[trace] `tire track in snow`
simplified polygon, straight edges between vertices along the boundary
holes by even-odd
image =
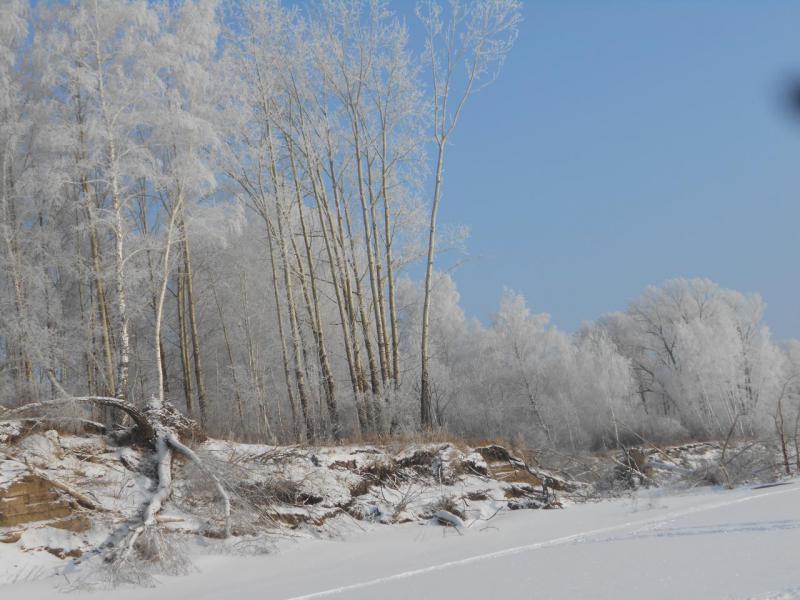
[[[414,577],[469,564],[500,558],[574,542],[580,542],[588,537],[634,527],[651,526],[678,518],[723,507],[735,505],[767,497],[799,492],[800,488],[793,486],[788,489],[784,489],[763,493],[759,493],[731,500],[701,505],[677,511],[655,518],[642,519],[582,532],[535,543],[513,547],[506,549],[441,563],[370,580],[288,598],[285,600],[311,600],[375,586],[385,583]]]

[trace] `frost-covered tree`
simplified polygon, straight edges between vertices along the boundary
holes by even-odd
[[[520,3],[516,0],[476,0],[470,3],[452,0],[444,7],[433,0],[423,0],[417,4],[417,14],[424,27],[426,39],[423,57],[429,71],[432,101],[431,127],[436,148],[436,162],[428,233],[427,256],[422,319],[420,361],[420,411],[422,427],[429,427],[434,424],[431,408],[431,383],[429,369],[429,320],[432,290],[438,212],[441,196],[446,147],[462,113],[463,108],[472,94],[492,80],[514,43],[520,18]]]
[[[758,427],[758,415],[775,401],[779,353],[762,321],[764,305],[760,297],[724,289],[705,279],[669,280],[661,288],[651,287],[623,313],[611,315],[603,319],[603,325],[633,365],[639,396],[643,405],[649,412],[675,418],[693,435],[722,435],[736,422],[741,427]]]

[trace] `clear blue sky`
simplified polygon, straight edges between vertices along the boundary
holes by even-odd
[[[497,83],[473,98],[454,137],[446,167],[441,221],[470,225],[469,261],[454,272],[467,313],[485,320],[495,309],[503,285],[523,292],[534,310],[551,313],[554,323],[569,331],[605,312],[620,310],[646,286],[677,276],[703,276],[741,291],[761,293],[768,304],[766,319],[777,339],[800,336],[800,119],[791,121],[781,105],[781,86],[791,74],[800,74],[800,2],[788,0],[527,0],[519,40]],[[393,5],[403,14],[411,2],[393,0]]]

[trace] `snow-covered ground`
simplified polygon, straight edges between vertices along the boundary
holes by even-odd
[[[460,535],[453,529],[427,525],[373,526],[368,532],[349,535],[345,540],[304,540],[281,548],[280,552],[258,556],[197,556],[197,572],[184,577],[164,577],[156,588],[120,589],[113,593],[114,600],[163,599],[310,599],[315,598],[418,599],[641,598],[800,598],[800,571],[797,567],[797,551],[800,546],[800,481],[772,487],[671,493],[663,490],[647,491],[628,499],[569,506],[566,510],[508,512],[486,522],[476,522]],[[0,596],[32,600],[64,597],[53,579],[0,586]],[[108,592],[70,594],[72,598],[105,598]]]

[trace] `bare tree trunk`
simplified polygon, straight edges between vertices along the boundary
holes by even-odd
[[[96,305],[100,322],[102,341],[102,350],[105,369],[104,373],[105,385],[103,391],[104,395],[113,395],[116,389],[116,377],[114,367],[114,348],[102,263],[101,248],[97,231],[97,221],[87,173],[82,168],[79,175],[80,183],[80,192],[82,196],[88,231],[94,288],[96,296]],[[78,83],[73,81],[75,88],[73,96],[75,103],[75,120],[78,127],[78,165],[80,170],[80,162],[85,160],[87,153],[85,127],[84,106]]]
[[[795,453],[795,464],[796,472],[800,474],[800,409],[798,409],[796,413],[794,427],[793,437]]]
[[[216,289],[216,286],[212,279],[211,284],[211,290],[217,308],[228,360],[234,387],[234,395],[242,434],[246,433],[246,424],[244,414],[244,406],[236,373],[236,369],[229,337],[223,313]]]
[[[139,225],[145,237],[149,234],[148,216],[147,193],[145,181],[141,180],[139,184],[138,205],[139,209],[138,211]],[[148,276],[151,288],[151,304],[154,320],[156,316],[158,297],[155,270],[153,263],[152,251],[148,249],[145,251],[148,269]],[[169,398],[169,381],[167,371],[166,360],[163,339],[158,339],[162,363],[164,390],[165,395]],[[144,390],[144,382],[141,383],[142,390]]]
[[[11,161],[8,156],[7,152],[3,152],[2,173],[2,189],[0,189],[0,199],[2,199],[2,218],[6,226],[2,228],[7,252],[11,263],[11,277],[14,289],[15,307],[20,328],[17,351],[20,358],[20,369],[23,374],[24,387],[19,394],[21,400],[28,402],[35,400],[36,390],[32,365],[27,349],[30,343],[28,329],[30,325],[18,246],[16,238],[17,220],[14,205],[14,179]]]
[[[389,320],[391,331],[391,355],[392,377],[395,389],[399,387],[399,342],[397,322],[396,301],[394,282],[394,267],[392,255],[392,231],[390,221],[390,205],[387,180],[388,174],[386,163],[387,145],[385,128],[382,128],[382,158],[381,181],[381,194],[383,198],[384,235],[386,268],[388,290],[389,312]]]
[[[183,266],[185,281],[185,290],[188,307],[189,327],[192,345],[192,353],[198,397],[199,416],[201,425],[205,426],[208,418],[208,410],[201,350],[197,322],[196,300],[194,292],[193,278],[188,237],[183,216],[183,198],[177,200],[181,206],[181,213],[179,217],[178,225],[181,238]],[[183,191],[179,190],[179,195],[183,196]]]
[[[292,423],[296,440],[300,440],[300,434],[296,403],[291,379],[288,353],[281,306],[279,295],[279,288],[274,255],[273,240],[270,223],[266,221],[267,241],[271,271],[271,279],[274,296],[275,307],[282,354],[282,360],[288,399],[292,415]]]
[[[298,321],[290,272],[290,266],[281,216],[279,213],[276,217],[278,228],[278,233],[282,262],[284,282],[290,328],[293,345],[293,362],[295,377],[302,415],[306,427],[307,435],[314,437],[314,426],[312,417],[309,409],[308,394],[306,387],[304,361],[300,329]],[[277,211],[280,213],[280,206]]]
[[[242,273],[240,283],[242,316],[242,320],[248,353],[248,365],[250,373],[251,383],[257,394],[262,417],[263,433],[266,440],[271,443],[277,442],[269,417],[266,401],[266,394],[263,383],[263,379],[258,370],[258,365],[250,322],[246,274]],[[279,326],[284,362],[284,371],[292,405],[292,412],[294,417],[293,395],[291,392],[290,379],[286,362],[285,343],[282,322]],[[279,404],[275,403],[278,410],[279,422],[280,426],[280,413]],[[273,268],[273,286],[276,285]]]
[[[340,282],[344,277],[341,267],[341,259],[338,246],[330,241],[337,238],[331,220],[326,191],[319,165],[314,144],[310,142],[305,124],[303,106],[297,89],[293,87],[294,97],[298,110],[298,128],[304,147],[302,153],[305,157],[308,175],[317,209],[317,213],[330,269],[332,284],[339,313],[346,358],[357,411],[359,429],[363,432],[367,427],[363,403],[363,394],[365,383],[360,363],[359,350],[351,335],[350,325],[353,321],[342,297]],[[322,331],[322,325],[319,313],[319,303],[314,266],[311,256],[310,238],[305,222],[291,136],[284,134],[290,158],[300,219],[311,278],[315,310],[313,319],[317,322],[317,327]],[[323,376],[326,387],[334,381],[329,367],[326,368],[325,361],[320,360],[323,367]],[[331,167],[331,182],[336,187],[336,177],[332,162],[332,156],[330,152],[328,157]],[[340,427],[337,414],[335,423],[333,418],[334,438],[339,436]],[[334,195],[339,192],[334,188]],[[333,395],[326,393],[327,398]]]
[[[355,153],[356,172],[363,226],[364,230],[364,238],[367,261],[367,269],[371,291],[372,303],[375,316],[376,339],[380,365],[380,379],[376,377],[373,383],[373,393],[379,397],[383,392],[382,384],[385,380],[385,368],[382,351],[383,343],[378,304],[378,296],[374,257],[370,231],[370,223],[367,205],[367,201],[362,172],[360,144],[360,135],[357,123],[357,116],[353,116],[353,126]],[[362,307],[364,300],[360,292],[360,280],[356,277],[359,300]],[[347,208],[345,213],[348,220],[348,229],[350,229],[349,218]],[[364,337],[369,338],[368,330]],[[355,265],[355,251],[353,255]]]
[[[309,398],[306,386],[305,375],[304,347],[303,347],[296,309],[290,271],[291,267],[289,259],[283,224],[283,211],[280,203],[283,187],[278,179],[276,160],[271,130],[267,123],[266,133],[269,155],[269,167],[274,193],[278,240],[282,263],[282,267],[290,329],[293,346],[293,365],[301,411],[306,428],[306,433],[313,438],[315,434],[312,416],[309,409]]]
[[[156,311],[154,331],[155,344],[154,353],[156,360],[156,367],[158,379],[157,399],[151,400],[150,407],[155,410],[161,409],[164,405],[165,398],[164,393],[164,373],[161,350],[161,332],[163,317],[164,302],[169,280],[171,251],[174,238],[176,220],[181,209],[182,195],[179,195],[170,213],[166,231],[166,237],[162,265],[161,279],[156,306]]]
[[[331,278],[341,325],[343,342],[358,420],[359,429],[361,433],[365,432],[369,426],[364,405],[363,395],[365,382],[361,373],[360,358],[358,348],[353,343],[350,326],[352,321],[347,313],[340,282],[344,275],[337,245],[330,242],[335,235],[326,196],[319,172],[317,170],[316,175],[318,182],[312,177],[318,215],[331,273]]]
[[[357,256],[348,206],[344,204],[344,212],[351,252],[351,262],[359,320],[360,320],[370,376],[372,399],[370,412],[371,428],[378,431],[381,418],[381,409],[379,399],[382,393],[381,380],[372,345],[369,318],[364,302],[360,277],[358,271]]]
[[[433,267],[435,251],[436,224],[440,198],[445,144],[443,139],[438,145],[438,151],[433,200],[429,229],[428,244],[422,320],[421,345],[421,369],[420,392],[421,424],[423,428],[430,428],[434,425],[431,407],[431,387],[429,369],[429,328]]]
[[[188,335],[185,312],[185,278],[183,270],[183,261],[181,261],[181,266],[179,266],[177,280],[177,295],[176,293],[179,342],[179,348],[181,360],[184,394],[187,411],[190,417],[194,418],[195,414],[193,385],[188,346],[189,346]]]
[[[361,348],[359,340],[348,261],[347,256],[341,207],[340,189],[333,161],[333,154],[329,138],[327,139],[329,172],[335,205],[337,228],[334,227],[329,205],[325,203],[326,217],[333,242],[333,247],[336,258],[341,286],[341,298],[340,303],[343,310],[346,314],[353,359],[353,366],[358,392],[355,397],[358,408],[359,423],[362,433],[372,429],[373,425],[372,406],[366,399],[368,387],[361,359]]]
[[[778,398],[777,411],[775,420],[776,428],[783,460],[784,471],[787,476],[791,474],[791,470],[784,424],[784,418],[782,408],[782,398]]]
[[[116,145],[104,87],[104,75],[102,71],[103,59],[100,48],[99,35],[95,35],[95,55],[97,75],[97,89],[101,113],[107,138],[107,156],[113,211],[114,215],[113,226],[115,242],[114,250],[115,266],[115,282],[120,323],[120,344],[115,396],[123,400],[127,399],[130,353],[129,326],[125,287],[126,279],[124,256],[124,230],[122,210],[123,204],[119,182]],[[98,8],[95,3],[95,33],[100,30],[97,15]]]
[[[84,288],[84,277],[80,276],[77,280],[78,301],[81,318],[81,322],[85,331],[86,340],[85,341],[84,359],[86,376],[86,387],[88,395],[97,395],[95,383],[94,352],[94,338],[93,331],[94,327],[91,300],[89,300],[89,310],[86,309],[86,302]],[[75,217],[75,253],[76,257],[82,257],[81,239],[78,231],[80,223],[79,209],[76,208]],[[89,296],[91,296],[91,285],[89,282]]]
[[[310,301],[313,308],[311,316],[312,322],[312,327],[318,351],[318,356],[323,378],[323,385],[328,415],[331,423],[331,430],[334,440],[341,440],[341,427],[337,405],[335,383],[327,352],[323,325],[320,314],[319,294],[317,290],[316,275],[309,234],[305,219],[304,208],[291,140],[286,138],[287,145],[295,188],[296,203],[299,215],[310,281],[311,297]]]
[[[295,241],[294,236],[290,233],[289,238],[291,246],[291,251],[296,263],[296,276],[300,286],[303,302],[308,318],[308,325],[311,330],[314,341],[314,347],[318,350],[315,354],[321,373],[322,369],[322,364],[320,360],[319,345],[319,336],[316,326],[316,322],[307,284],[306,283],[307,279],[304,264],[299,250]],[[309,358],[308,349],[305,339],[303,328],[301,323],[300,331],[301,341],[301,345],[303,349],[304,362],[306,369],[306,381],[313,381],[318,380],[320,385],[319,396],[319,403],[316,409],[321,418],[323,413],[321,405],[322,399],[326,392],[323,379],[312,377],[312,362]],[[324,430],[324,424],[321,420],[319,426]],[[320,434],[325,433],[321,429]],[[301,322],[300,316],[297,321]]]
[[[124,251],[122,213],[122,207],[115,175],[113,178],[113,190],[115,220],[114,221],[115,243],[115,269],[117,298],[120,317],[120,347],[118,372],[116,381],[117,385],[115,396],[123,400],[127,398],[130,356],[130,350],[129,327],[125,286],[126,278],[124,266]],[[110,143],[110,155],[114,156],[113,143]]]
[[[375,310],[376,326],[379,333],[378,338],[381,366],[382,383],[385,388],[391,376],[391,364],[389,360],[388,339],[386,326],[385,305],[383,290],[384,285],[381,273],[382,268],[376,212],[377,201],[373,192],[372,175],[372,162],[368,161],[367,165],[371,232],[375,270],[375,289],[378,295],[373,297],[373,305]]]
[[[102,262],[100,246],[97,231],[97,226],[92,201],[89,196],[88,184],[84,181],[84,191],[89,233],[90,248],[94,278],[94,286],[97,298],[97,304],[98,316],[100,321],[105,369],[106,395],[112,395],[116,389],[116,376],[114,368],[113,345],[107,298],[102,270]]]

